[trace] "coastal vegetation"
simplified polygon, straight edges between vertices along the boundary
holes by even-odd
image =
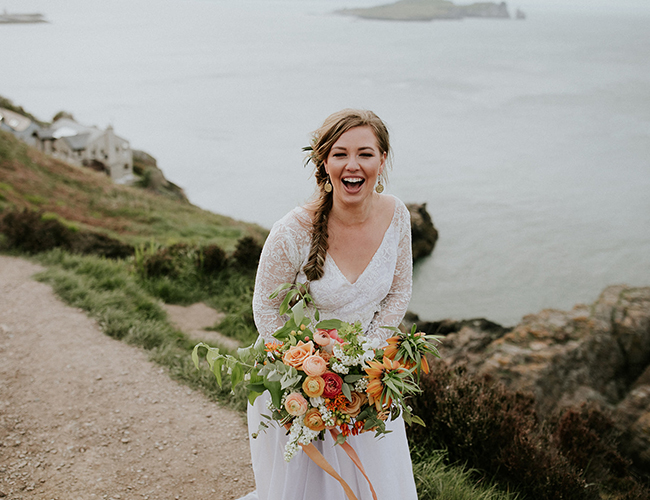
[[[107,335],[143,349],[175,379],[241,412],[247,404],[243,390],[232,391],[227,376],[221,389],[206,366],[196,371],[189,355],[196,342],[171,324],[162,303],[187,305],[200,301],[226,314],[213,328],[245,345],[255,338],[251,301],[256,266],[266,232],[263,228],[201,210],[184,200],[139,188],[114,185],[106,176],[46,157],[0,130],[0,247],[2,251],[35,259],[47,268],[37,279],[49,283],[63,300],[93,316]],[[414,412],[424,419],[428,427],[408,429],[420,499],[495,500],[556,499],[648,499],[647,479],[639,476],[619,453],[617,431],[607,414],[594,407],[570,407],[545,420],[539,417],[533,392],[518,392],[491,378],[440,362],[422,382],[424,392],[412,401]]]

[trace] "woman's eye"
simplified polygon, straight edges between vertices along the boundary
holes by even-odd
[[[333,155],[333,156],[338,158],[346,156],[345,155],[345,153],[336,153],[334,154]]]

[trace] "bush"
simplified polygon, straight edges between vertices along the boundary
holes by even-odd
[[[631,471],[631,462],[622,457],[618,450],[620,433],[611,417],[601,408],[594,404],[584,404],[577,408],[570,408],[550,419],[547,426],[552,437],[553,442],[564,456],[568,458],[573,465],[581,470],[586,480],[591,483],[598,483],[611,492],[624,493],[624,499],[650,499],[650,491],[635,479]]]
[[[241,270],[256,270],[258,265],[262,249],[262,246],[258,243],[256,239],[250,236],[245,236],[238,241],[236,248],[232,256],[235,267]]]
[[[470,375],[460,370],[452,371],[442,363],[437,363],[431,374],[423,378],[421,382],[423,393],[412,401],[414,413],[424,420],[426,427],[413,426],[408,429],[411,441],[421,446],[447,450],[451,462],[466,463],[468,467],[479,470],[488,478],[513,487],[529,499],[551,500],[556,499],[583,499],[598,498],[596,489],[588,489],[579,474],[562,455],[552,448],[539,432],[533,395],[510,391],[504,386]]]
[[[205,275],[215,275],[227,268],[227,256],[224,250],[217,245],[208,245],[200,250],[197,260],[197,266]]]
[[[45,218],[41,212],[25,209],[21,211],[9,211],[0,222],[0,230],[5,236],[5,245],[29,253],[38,253],[57,248],[68,250],[74,253],[87,254],[92,254],[110,258],[124,258],[133,254],[133,247],[102,234],[85,231],[73,230],[63,224],[56,218]]]
[[[69,248],[72,237],[72,231],[55,219],[44,220],[41,213],[25,209],[21,211],[9,211],[2,219],[0,223],[0,232],[4,233],[6,245],[10,248],[14,248],[29,253],[37,253],[60,247]]]

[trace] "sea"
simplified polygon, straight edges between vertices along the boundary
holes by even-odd
[[[522,0],[508,4],[511,14],[521,8],[527,19],[467,19],[459,21],[405,22],[363,20],[334,13],[337,9],[389,3],[379,0],[0,0],[0,8],[11,12],[41,12],[49,24],[0,25],[0,94],[46,121],[63,109],[87,125],[113,126],[117,134],[156,157],[166,176],[184,189],[192,204],[268,228],[296,205],[306,203],[315,186],[300,150],[328,114],[345,107],[372,109],[388,123],[395,155],[386,191],[407,202],[425,203],[440,236],[432,256],[416,264],[411,310],[425,320],[484,318],[509,326],[544,308],[570,309],[576,303],[592,303],[607,285],[650,286],[650,3],[645,0],[594,1]]]

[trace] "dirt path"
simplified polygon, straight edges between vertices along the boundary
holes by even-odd
[[[162,368],[148,361],[143,351],[107,337],[83,312],[65,305],[54,295],[50,287],[29,278],[41,268],[22,259],[0,256],[0,499],[82,500],[100,499],[234,499],[254,488],[246,428],[239,414],[220,408],[197,393],[171,380]]]

